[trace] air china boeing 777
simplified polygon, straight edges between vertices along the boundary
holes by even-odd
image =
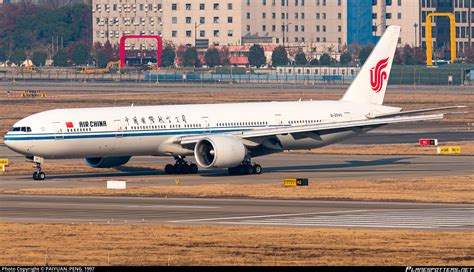
[[[189,164],[184,160],[185,156],[194,156],[201,168],[228,168],[230,174],[259,174],[263,171],[260,165],[251,163],[252,158],[286,150],[311,149],[329,145],[387,124],[438,119],[442,119],[444,114],[414,115],[418,113],[455,108],[449,107],[404,111],[400,108],[383,106],[383,101],[400,31],[400,26],[389,26],[386,31],[340,101],[309,101],[183,105],[61,109],[51,110],[35,114],[18,121],[4,137],[4,143],[11,149],[33,160],[36,171],[33,175],[34,180],[45,180],[45,173],[40,170],[43,159],[84,158],[91,167],[102,168],[118,167],[128,162],[132,156],[173,156],[177,163],[173,165],[169,164],[164,168],[167,174],[197,173],[197,164]]]

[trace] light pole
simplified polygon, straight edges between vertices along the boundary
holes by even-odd
[[[292,24],[290,21],[289,23],[283,24],[283,48],[285,48],[285,32],[287,31],[288,27],[288,26]]]
[[[415,22],[413,26],[414,28],[414,33],[415,37],[414,44],[414,48],[418,47],[417,46],[417,30],[418,24]]]
[[[196,49],[197,35],[197,28],[202,25],[204,24],[199,24],[196,22],[195,23],[194,39],[194,45]]]

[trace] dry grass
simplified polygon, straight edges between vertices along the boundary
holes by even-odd
[[[290,151],[293,153],[330,154],[360,155],[437,155],[437,146],[421,146],[417,144],[383,144],[381,145],[332,145],[317,149],[311,150]],[[465,142],[451,142],[441,143],[439,147],[448,146],[461,146],[461,155],[465,155],[474,156],[474,142],[467,141]]]
[[[186,185],[186,178],[182,179],[181,185],[145,186],[130,186],[125,190],[107,190],[104,183],[102,187],[66,188],[50,188],[0,189],[0,194],[52,195],[134,196],[161,197],[192,197],[215,198],[244,198],[267,199],[299,199],[322,200],[387,201],[434,202],[461,203],[474,203],[474,176],[466,176],[434,177],[401,179],[351,180],[332,180],[310,181],[310,187],[296,187],[284,188],[282,183],[268,184],[212,184]]]
[[[102,225],[31,224],[1,223],[0,228],[0,265],[187,265],[408,265],[432,265],[465,266],[474,265],[474,232],[390,230],[288,228],[191,225],[122,225],[118,226]]]

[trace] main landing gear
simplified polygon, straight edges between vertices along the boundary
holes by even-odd
[[[46,176],[44,172],[41,171],[41,165],[43,161],[43,159],[42,158],[34,157],[33,160],[33,167],[36,171],[32,174],[33,180],[45,180]]]
[[[176,163],[173,165],[168,163],[165,167],[165,173],[168,174],[196,174],[198,171],[198,167],[195,163],[187,164],[189,163],[183,159],[186,158],[181,156],[177,156],[175,157]]]
[[[228,168],[228,173],[231,175],[242,175],[261,174],[263,170],[260,164],[254,164],[252,165],[250,161],[247,161],[238,166],[230,168]]]

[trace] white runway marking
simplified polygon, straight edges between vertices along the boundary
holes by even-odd
[[[175,223],[181,222],[196,223],[206,221],[219,224],[265,225],[284,226],[328,227],[353,227],[376,228],[406,228],[415,229],[466,228],[470,228],[474,227],[474,209],[466,208],[455,208],[451,209],[418,209],[396,210],[386,210],[374,211],[360,210],[337,212],[271,215],[255,216],[230,217],[226,218],[210,218],[189,220],[171,221]]]
[[[225,220],[236,220],[241,219],[262,218],[278,217],[293,216],[309,215],[322,214],[328,214],[326,213],[333,214],[345,213],[356,212],[364,212],[368,210],[348,210],[346,211],[324,212],[306,213],[284,214],[259,215],[257,216],[249,216],[229,217],[213,218],[195,219],[177,220],[173,221],[169,221],[170,223],[174,223],[195,222],[208,221]]]
[[[128,205],[125,207],[136,208],[148,208],[175,209],[217,209],[221,207],[213,206],[200,206],[182,205]]]

